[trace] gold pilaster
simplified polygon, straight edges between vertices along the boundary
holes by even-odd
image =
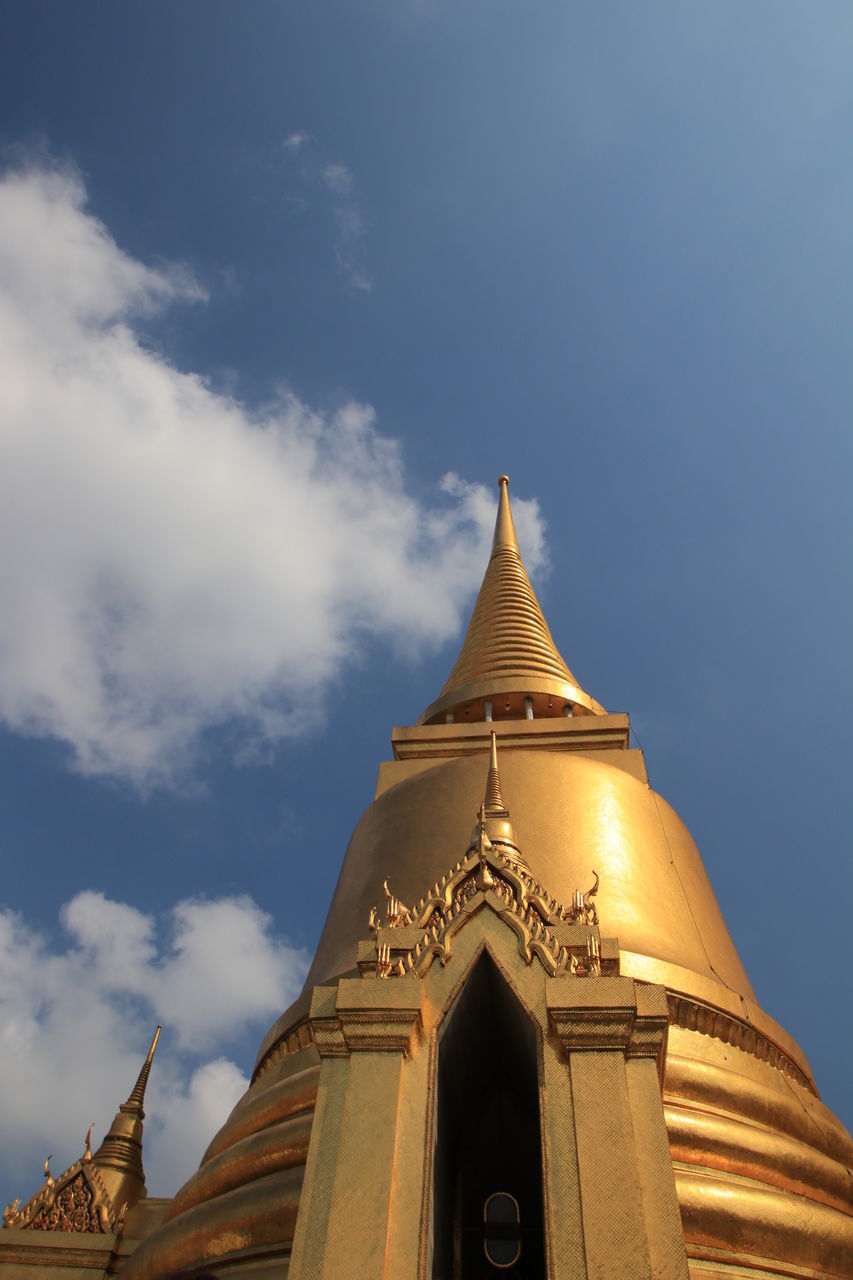
[[[546,997],[550,1025],[560,1041],[569,1071],[588,1280],[607,1280],[614,1275],[660,1280],[687,1280],[687,1266],[661,1096],[668,1027],[668,1006],[664,988],[641,986],[628,977],[602,977],[583,984],[555,978],[548,983]]]

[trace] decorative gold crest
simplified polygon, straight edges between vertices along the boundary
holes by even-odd
[[[566,909],[533,877],[522,859],[501,793],[495,736],[493,732],[485,799],[481,804],[467,853],[412,907],[406,907],[391,891],[385,878],[386,912],[384,927],[374,906],[367,922],[376,944],[375,974],[382,979],[412,973],[423,977],[436,957],[445,965],[451,956],[454,935],[483,906],[490,906],[516,934],[521,955],[530,964],[536,955],[550,976],[561,972],[583,978],[618,972],[618,949],[614,944],[602,958],[597,913],[593,900],[599,889],[599,874],[588,892],[575,891]]]

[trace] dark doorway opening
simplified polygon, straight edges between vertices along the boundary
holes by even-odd
[[[487,952],[482,953],[439,1033],[433,1205],[433,1280],[478,1280],[503,1276],[520,1280],[545,1280],[541,1148],[536,1034],[534,1026]],[[510,1269],[501,1270],[489,1263],[484,1246],[484,1208],[489,1197],[499,1191],[514,1197],[519,1207],[521,1251]]]

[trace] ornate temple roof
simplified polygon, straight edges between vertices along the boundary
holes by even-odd
[[[121,1104],[101,1145],[93,1155],[91,1148],[91,1125],[87,1134],[84,1154],[55,1179],[49,1171],[49,1156],[44,1166],[45,1182],[21,1209],[18,1201],[11,1202],[4,1213],[3,1226],[40,1231],[64,1231],[103,1233],[114,1231],[128,1209],[146,1194],[142,1157],[143,1109],[145,1091],[161,1029],[159,1025],[134,1087],[125,1103]]]
[[[604,714],[604,709],[583,690],[556,647],[521,558],[508,495],[508,476],[502,475],[498,481],[500,496],[491,556],[461,650],[438,699],[420,716],[419,723],[440,722],[450,717],[476,720],[523,717],[525,697],[538,717],[568,714]],[[491,705],[488,714],[483,710],[486,701]]]

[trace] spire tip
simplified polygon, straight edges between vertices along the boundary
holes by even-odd
[[[492,547],[492,556],[503,550],[510,549],[518,553],[518,543],[511,512],[508,494],[508,485],[509,477],[505,474],[499,477],[498,483],[500,491],[496,523]]]
[[[153,1058],[162,1028],[161,1024],[158,1024],[149,1050],[146,1061],[150,1064]]]
[[[153,1059],[161,1031],[161,1025],[158,1025],[149,1050],[134,1087],[124,1107],[138,1110],[140,1116],[144,1116],[143,1107],[144,1097]]]

